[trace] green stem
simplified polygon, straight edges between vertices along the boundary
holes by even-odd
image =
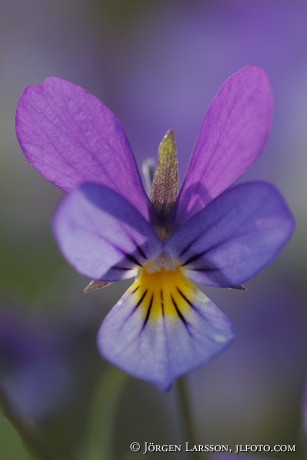
[[[97,387],[90,413],[90,421],[88,442],[85,456],[86,460],[99,460],[103,459],[112,460],[114,457],[113,451],[114,433],[114,427],[121,395],[128,380],[128,376],[124,373],[115,368],[110,366],[104,373]]]
[[[6,418],[11,422],[18,432],[27,448],[35,455],[35,458],[42,460],[52,460],[52,458],[43,445],[37,433],[33,424],[16,416],[16,412],[8,402],[6,397],[0,387],[0,405]]]
[[[189,442],[189,449],[193,449],[193,446],[200,444],[197,439],[195,420],[192,414],[191,409],[191,405],[188,396],[187,386],[185,378],[181,377],[177,382],[178,401],[179,405],[182,424],[182,429],[184,436],[182,444],[185,446],[185,442]],[[189,458],[196,460],[196,459],[200,459],[200,454],[196,451],[187,451],[187,455],[189,455]],[[202,452],[201,458],[205,460],[204,452]]]

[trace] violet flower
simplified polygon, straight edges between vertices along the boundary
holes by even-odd
[[[55,236],[64,255],[77,271],[94,280],[89,289],[116,281],[135,278],[131,286],[106,317],[99,332],[98,345],[103,356],[130,374],[153,383],[162,389],[168,389],[176,378],[204,364],[226,347],[234,337],[233,327],[228,319],[196,286],[193,282],[219,287],[238,288],[271,262],[290,238],[294,227],[293,217],[279,192],[270,184],[258,181],[231,186],[257,159],[267,139],[272,115],[272,95],[267,77],[261,69],[246,67],[228,79],[210,106],[194,148],[185,179],[178,196],[176,149],[172,131],[168,133],[160,145],[158,167],[154,177],[150,200],[145,191],[127,137],[119,121],[110,110],[92,95],[72,83],[53,77],[49,78],[40,86],[30,86],[25,90],[18,105],[16,123],[19,142],[30,163],[46,178],[69,193],[58,208],[54,222]]]

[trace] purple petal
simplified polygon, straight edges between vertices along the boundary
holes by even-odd
[[[223,193],[181,227],[166,243],[165,249],[173,258],[178,260],[186,271],[186,276],[196,282],[216,286],[229,287],[241,284],[248,280],[273,260],[290,238],[294,229],[293,217],[279,192],[272,185],[262,182],[251,182],[237,185]]]
[[[47,179],[66,191],[70,191],[85,182],[99,183],[115,190],[131,202],[147,219],[150,211],[149,201],[142,184],[135,160],[122,125],[112,112],[94,96],[80,87],[69,82],[55,77],[50,77],[40,86],[29,86],[24,92],[19,102],[16,115],[16,132],[21,147],[30,163]]]
[[[185,281],[177,286],[171,286],[167,283],[160,286],[150,283],[147,288],[137,280],[129,289],[106,317],[99,332],[98,339],[98,346],[103,356],[117,366],[135,377],[151,382],[163,390],[168,390],[176,378],[193,370],[208,362],[228,345],[234,336],[233,327],[226,317],[197,287],[181,276]]]
[[[152,227],[146,221],[142,215],[124,198],[109,188],[95,184],[85,184],[66,196],[59,207],[54,220],[54,232],[59,245],[64,255],[77,271],[95,280],[116,281],[129,278],[136,275],[138,270],[148,258],[156,257],[161,252],[161,243]]]
[[[207,205],[211,200],[219,195],[237,180],[252,165],[259,155],[267,139],[271,122],[273,101],[268,79],[263,70],[251,67],[246,67],[227,80],[213,101],[205,117],[192,155],[187,174],[176,205],[170,217],[170,225],[178,225],[184,222]]]

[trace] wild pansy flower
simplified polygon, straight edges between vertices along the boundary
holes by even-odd
[[[134,282],[105,318],[98,335],[98,345],[102,355],[119,367],[136,377],[150,381],[162,389],[168,389],[176,378],[204,364],[226,347],[234,337],[233,325],[194,283],[220,287],[238,288],[272,261],[290,238],[294,227],[292,216],[279,192],[271,184],[257,181],[230,186],[249,168],[259,155],[267,139],[272,115],[272,95],[267,77],[262,69],[246,67],[227,80],[213,101],[203,122],[181,190],[178,195],[176,147],[172,131],[168,132],[160,145],[158,162],[150,198],[146,194],[128,141],[122,125],[112,112],[95,97],[72,83],[53,77],[47,79],[42,86],[29,86],[22,95],[17,110],[16,125],[19,142],[30,163],[46,178],[69,193],[60,204],[54,219],[54,232],[62,252],[78,272],[93,279],[88,290],[116,281],[134,278]]]

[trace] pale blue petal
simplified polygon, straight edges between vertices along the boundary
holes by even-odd
[[[54,221],[54,232],[62,253],[78,272],[95,280],[116,281],[133,277],[146,260],[157,256],[161,250],[161,243],[153,229],[139,212],[124,198],[109,188],[95,184],[85,184],[69,194],[64,198],[57,211]]]
[[[294,221],[291,213],[281,194],[270,184],[263,182],[250,182],[232,187],[210,203],[205,209],[201,211],[180,227],[165,245],[165,250],[182,265],[187,277],[195,282],[222,287],[232,287],[245,282],[270,263],[278,254],[291,237],[294,230]]]
[[[146,291],[136,291],[133,284],[106,317],[99,332],[98,339],[98,347],[103,356],[115,365],[133,376],[151,382],[163,390],[168,390],[176,378],[189,372],[201,366],[209,361],[229,344],[234,336],[233,327],[225,315],[195,286],[187,290],[183,285],[179,287],[180,292],[174,292],[174,297],[177,307],[177,313],[174,305],[168,307],[174,310],[173,314],[166,314],[166,305],[154,305],[157,299],[153,299],[150,289]],[[162,309],[159,313],[152,311],[158,308]]]

